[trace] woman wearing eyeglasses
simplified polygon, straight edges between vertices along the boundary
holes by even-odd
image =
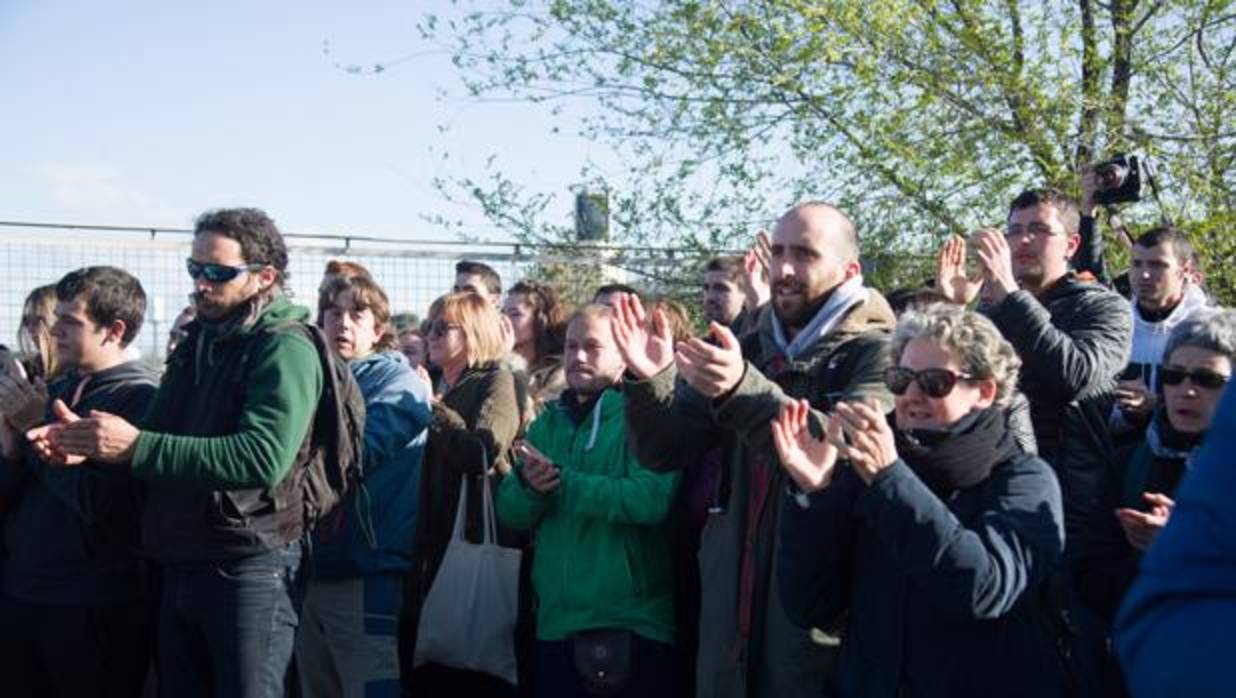
[[[437,299],[430,308],[427,337],[429,359],[442,370],[442,396],[432,404],[432,419],[420,479],[412,571],[406,581],[404,607],[400,622],[400,650],[405,689],[413,694],[473,696],[515,695],[515,687],[496,677],[430,663],[413,668],[420,611],[433,584],[454,528],[463,475],[468,478],[469,488],[465,518],[465,539],[474,543],[482,542],[482,487],[489,487],[495,497],[502,476],[509,471],[508,450],[521,429],[521,414],[514,377],[502,360],[506,350],[497,309],[484,297],[470,292],[448,294]],[[503,546],[518,547],[520,540],[499,526],[498,541]]]
[[[937,306],[901,316],[893,342],[893,366],[886,370],[885,382],[895,397],[893,413],[887,416],[863,403],[840,403],[822,426],[803,401],[786,406],[771,426],[780,461],[800,490],[782,510],[776,574],[785,611],[801,626],[829,629],[845,624],[834,682],[839,696],[1059,696],[1063,687],[1058,662],[1039,625],[1039,602],[1045,582],[1063,550],[1063,513],[1059,486],[1049,464],[1021,450],[1007,425],[1006,407],[1016,384],[1020,359],[987,318],[952,306]]]
[[[1163,389],[1162,401],[1141,441],[1117,453],[1111,464],[1103,496],[1072,565],[1080,596],[1109,624],[1137,573],[1142,555],[1166,524],[1172,511],[1174,493],[1207,431],[1217,405],[1230,378],[1236,351],[1236,311],[1205,308],[1196,310],[1170,333],[1158,375]]]

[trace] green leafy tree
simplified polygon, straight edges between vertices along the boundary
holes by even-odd
[[[610,190],[615,241],[625,245],[671,244],[703,249],[742,247],[756,227],[799,199],[815,196],[836,201],[857,220],[868,252],[883,252],[882,281],[898,284],[929,273],[922,262],[943,235],[1003,221],[1007,202],[1022,188],[1047,184],[1076,192],[1079,167],[1117,152],[1138,152],[1152,166],[1161,204],[1147,201],[1124,212],[1134,229],[1167,215],[1196,234],[1213,287],[1228,301],[1236,300],[1236,272],[1229,271],[1236,196],[1236,9],[1231,1],[1181,0],[1032,0],[668,0],[652,3],[610,0],[513,0],[497,9],[485,2],[451,17],[430,17],[421,25],[425,38],[448,45],[468,92],[475,97],[530,100],[556,110],[586,137],[610,144],[626,169],[617,180],[585,164],[580,180]],[[571,232],[552,195],[528,190],[493,162],[488,179],[440,181],[446,195],[478,204],[491,219],[527,239],[564,242]],[[570,106],[582,99],[588,107],[580,119]]]

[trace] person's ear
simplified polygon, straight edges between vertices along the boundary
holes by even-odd
[[[116,319],[110,325],[105,328],[104,343],[114,342],[120,345],[127,330],[127,325],[122,319]]]
[[[1081,237],[1079,233],[1073,233],[1068,235],[1066,245],[1066,260],[1070,260],[1074,257],[1081,245]]]
[[[991,406],[995,401],[998,391],[998,386],[994,378],[986,378],[976,382],[979,389],[979,400],[976,404],[976,408],[983,409]]]
[[[265,290],[273,286],[278,278],[278,271],[271,265],[264,265],[255,275],[259,282],[260,289]]]

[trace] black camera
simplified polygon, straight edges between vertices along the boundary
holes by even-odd
[[[1135,155],[1127,157],[1123,154],[1117,154],[1110,160],[1092,165],[1097,186],[1094,196],[1094,203],[1105,205],[1140,201],[1141,175],[1139,160]]]

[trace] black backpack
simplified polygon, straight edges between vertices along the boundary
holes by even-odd
[[[363,447],[366,409],[364,397],[346,361],[330,347],[321,329],[315,325],[296,322],[297,326],[305,333],[318,353],[323,373],[323,390],[314,415],[308,456],[301,462],[300,487],[302,494],[307,530],[341,504],[349,494],[359,489],[363,478]]]

